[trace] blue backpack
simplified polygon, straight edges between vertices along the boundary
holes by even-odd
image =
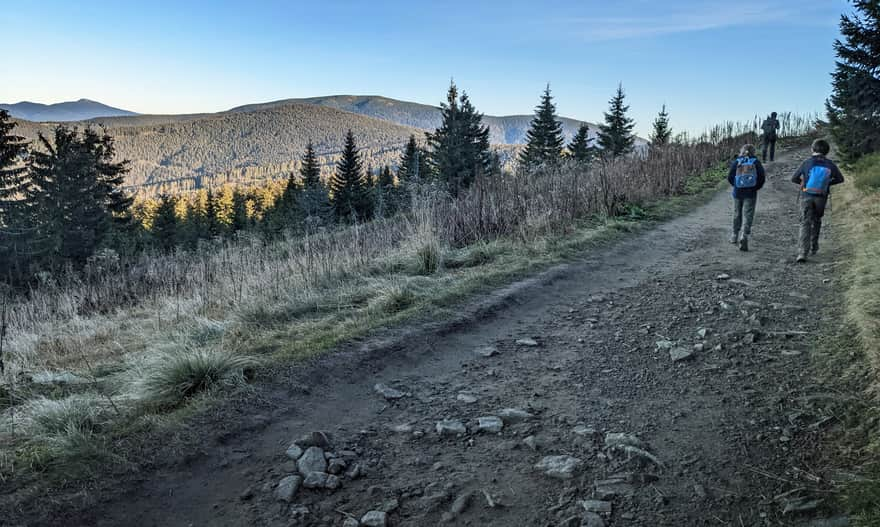
[[[749,189],[757,187],[757,168],[756,166],[757,158],[749,157],[741,157],[737,159],[737,165],[735,179],[734,178],[735,187],[739,189]]]
[[[811,169],[807,177],[803,188],[803,192],[813,195],[823,196],[827,195],[830,186],[832,174],[831,169],[827,167],[819,165],[815,165]]]

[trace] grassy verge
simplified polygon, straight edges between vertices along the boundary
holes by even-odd
[[[854,525],[864,527],[880,525],[880,437],[878,433],[880,414],[876,404],[876,396],[880,387],[880,264],[880,153],[865,158],[847,171],[848,183],[834,193],[835,225],[841,228],[848,265],[844,274],[846,287],[843,300],[844,326],[834,338],[830,349],[835,350],[838,364],[833,367],[836,372],[844,371],[857,389],[864,390],[867,395],[849,410],[841,449],[846,449],[846,455],[860,468],[856,477],[844,487],[842,494],[843,504],[850,514]]]
[[[82,349],[101,341],[102,349],[123,348],[139,362],[113,367],[113,356],[75,372],[75,377],[17,386],[15,393],[0,393],[0,405],[22,402],[0,425],[0,430],[14,430],[0,438],[0,481],[9,480],[18,485],[33,481],[57,484],[96,476],[101,470],[129,463],[124,449],[110,446],[136,444],[139,434],[174,434],[185,420],[210,409],[216,398],[247,390],[247,380],[261,369],[308,358],[378,329],[408,322],[451,317],[463,301],[582,254],[627,234],[684,213],[710,198],[725,183],[723,166],[687,179],[682,193],[640,206],[630,205],[617,217],[595,217],[570,226],[565,233],[491,241],[454,249],[442,246],[429,235],[416,246],[376,259],[362,272],[337,276],[323,288],[306,294],[295,292],[241,307],[232,320],[216,321],[207,314],[182,324],[147,312],[124,312],[96,323],[75,335]],[[156,331],[148,353],[130,349],[140,341],[126,334]],[[71,353],[57,353],[61,361]]]

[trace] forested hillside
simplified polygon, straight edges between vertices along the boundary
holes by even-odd
[[[291,104],[247,113],[231,112],[216,114],[180,116],[142,116],[94,120],[74,125],[103,124],[115,139],[118,158],[132,160],[126,181],[128,185],[142,187],[145,194],[183,191],[229,183],[251,184],[268,179],[284,177],[291,171],[298,169],[298,160],[309,141],[313,142],[321,164],[328,170],[338,157],[348,128],[358,137],[368,163],[377,166],[397,163],[402,148],[410,135],[423,136],[423,131],[360,115],[314,105]],[[52,126],[20,120],[16,132],[33,141],[41,130],[45,135]]]

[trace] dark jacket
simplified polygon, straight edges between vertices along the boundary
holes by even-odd
[[[760,161],[756,159],[755,163],[757,175],[757,185],[752,188],[736,188],[735,184],[735,180],[738,164],[738,158],[732,161],[727,178],[729,183],[733,188],[733,197],[736,199],[744,199],[755,198],[757,195],[757,191],[763,187],[766,181],[765,171],[763,166]]]
[[[777,118],[768,117],[762,124],[763,138],[770,141],[775,141],[777,137],[777,131],[780,127],[780,124]]]
[[[834,162],[819,154],[815,154],[810,158],[806,159],[795,173],[791,180],[792,182],[800,184],[802,188],[806,184],[809,174],[813,167],[818,166],[826,167],[831,170],[831,178],[830,185],[836,185],[844,182],[844,177]]]

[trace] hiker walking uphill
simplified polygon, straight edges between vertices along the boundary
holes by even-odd
[[[754,145],[746,144],[742,148],[738,157],[731,163],[727,181],[733,186],[733,199],[734,207],[733,230],[730,241],[733,245],[739,243],[740,251],[748,251],[748,240],[753,222],[757,198],[757,192],[764,186],[766,179],[764,167],[756,157],[756,151]]]
[[[818,251],[818,241],[820,233],[822,219],[830,193],[830,186],[844,182],[844,178],[838,167],[826,157],[831,149],[827,141],[818,138],[812,145],[812,157],[804,161],[792,178],[793,182],[801,185],[801,217],[797,263],[805,262],[809,253],[815,255]]]
[[[775,158],[775,152],[778,130],[780,126],[776,112],[772,112],[770,116],[763,123],[761,127],[763,132],[762,140],[763,139],[762,159],[766,162],[768,155],[768,148],[771,163]]]

